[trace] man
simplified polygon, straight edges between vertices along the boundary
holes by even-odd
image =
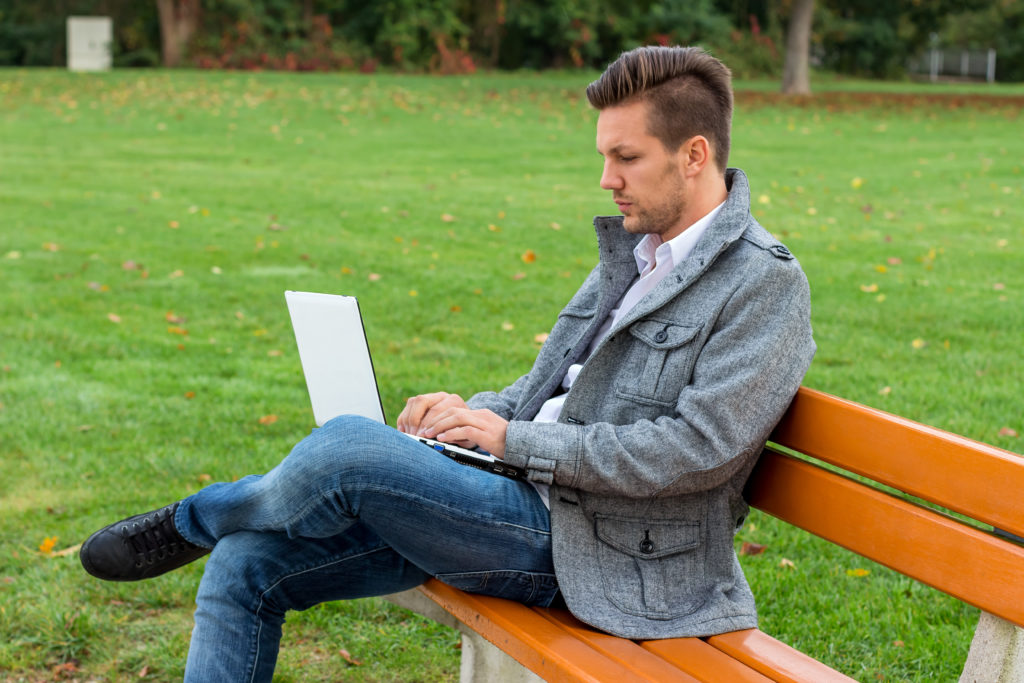
[[[720,62],[696,48],[642,48],[623,54],[586,92],[598,111],[597,150],[605,158],[601,186],[610,191],[623,216],[596,218],[600,262],[559,316],[531,371],[501,391],[480,393],[467,400],[442,392],[412,397],[397,420],[397,430],[482,448],[527,471],[529,484],[460,466],[384,425],[345,415],[312,432],[269,474],[213,485],[167,508],[125,519],[94,534],[82,547],[82,563],[90,573],[112,581],[153,577],[211,552],[199,590],[186,680],[271,680],[285,612],[325,601],[393,593],[435,577],[462,589],[544,606],[563,601],[577,617],[605,631],[631,638],[699,636],[756,626],[755,604],[732,547],[733,536],[747,515],[741,489],[768,435],[790,402],[813,356],[807,281],[791,254],[750,216],[748,182],[741,171],[726,168],[732,108],[730,73]]]

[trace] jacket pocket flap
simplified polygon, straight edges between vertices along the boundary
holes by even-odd
[[[640,559],[656,559],[694,549],[700,544],[700,522],[631,519],[607,516],[598,514],[595,518],[595,530],[599,539],[616,550]]]
[[[698,324],[690,324],[649,319],[636,322],[630,328],[630,333],[650,346],[666,349],[673,348],[692,341],[702,327]]]

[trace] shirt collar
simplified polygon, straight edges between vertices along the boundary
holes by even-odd
[[[633,251],[639,273],[643,273],[648,264],[657,259],[659,267],[667,257],[670,261],[669,270],[690,256],[700,238],[726,203],[722,202],[678,235],[667,242],[662,242],[660,235],[649,233],[637,244]]]

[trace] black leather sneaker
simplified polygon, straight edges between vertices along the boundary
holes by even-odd
[[[135,581],[155,577],[189,563],[209,553],[209,549],[191,543],[183,538],[174,525],[174,514],[180,503],[176,502],[161,509],[130,517],[97,531],[84,542],[80,551],[80,561],[88,573],[98,578],[109,581]]]

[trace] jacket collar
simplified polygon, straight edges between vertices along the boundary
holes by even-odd
[[[728,196],[721,210],[696,246],[691,257],[697,257],[698,262],[702,257],[706,261],[713,261],[722,248],[738,239],[745,229],[750,205],[749,184],[743,171],[730,167],[725,174]],[[633,262],[633,249],[644,236],[629,233],[623,228],[623,216],[598,216],[593,219],[598,239],[600,259],[602,263]]]
[[[704,273],[724,251],[744,233],[748,226],[750,203],[749,185],[745,174],[739,169],[729,168],[725,175],[728,196],[722,209],[700,239],[689,257],[675,266],[673,272],[645,297],[622,322],[626,324],[662,305]],[[630,234],[623,228],[623,216],[600,216],[593,219],[598,239],[600,257],[605,273],[602,283],[604,307],[613,306],[636,276],[635,262],[632,251],[643,236]]]

